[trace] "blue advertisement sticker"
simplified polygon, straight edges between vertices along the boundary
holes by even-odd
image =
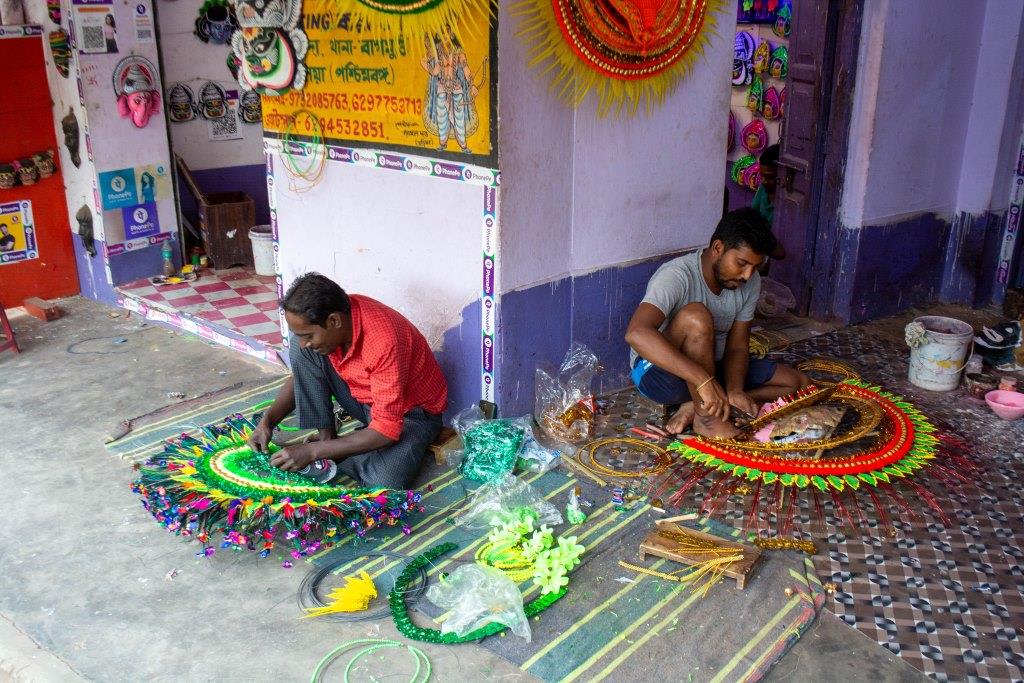
[[[127,207],[132,207],[139,204],[139,199],[137,195],[135,172],[133,168],[129,168],[99,173],[99,181],[102,206],[104,210],[110,210]]]
[[[122,208],[126,240],[155,235],[159,233],[159,224],[156,203],[147,203],[139,205]]]

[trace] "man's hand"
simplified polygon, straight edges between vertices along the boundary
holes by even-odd
[[[314,443],[299,444],[286,447],[280,450],[273,455],[270,462],[274,466],[285,471],[294,472],[301,470],[309,464],[317,459],[317,447],[320,443],[312,442]]]
[[[757,403],[744,391],[733,391],[728,393],[728,401],[730,405],[748,414],[753,417],[756,417],[759,410]]]
[[[261,421],[256,427],[247,441],[247,445],[254,451],[261,453],[266,453],[273,434],[273,429]]]
[[[728,420],[729,414],[729,402],[726,393],[716,379],[711,379],[698,390],[700,405],[703,412],[722,421]]]

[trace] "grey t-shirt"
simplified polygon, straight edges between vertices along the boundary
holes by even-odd
[[[700,259],[703,249],[666,262],[658,269],[649,282],[643,301],[655,306],[665,314],[666,318],[658,331],[663,331],[682,307],[695,302],[702,303],[709,311],[713,319],[715,331],[715,360],[723,358],[728,333],[735,321],[745,322],[753,319],[760,291],[760,276],[756,271],[751,279],[736,289],[723,289],[719,295],[715,295],[708,286],[703,276]],[[631,349],[630,368],[636,363],[637,353]]]

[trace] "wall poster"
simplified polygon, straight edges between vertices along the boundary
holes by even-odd
[[[496,165],[496,20],[489,22],[486,5],[475,10],[481,14],[459,24],[478,27],[474,30],[452,28],[430,35],[393,32],[369,22],[353,21],[351,16],[334,10],[332,0],[304,0],[302,26],[309,41],[304,89],[277,97],[263,96],[263,120],[265,136],[309,141],[318,138],[327,143],[416,153],[428,157],[458,160],[490,167]],[[300,118],[301,131],[291,124],[296,113],[304,110],[316,116]],[[322,131],[314,130],[318,121]]]
[[[32,216],[31,201],[21,200],[0,204],[0,265],[8,264],[38,258],[35,230]]]

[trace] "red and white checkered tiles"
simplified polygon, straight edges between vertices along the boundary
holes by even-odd
[[[196,281],[156,287],[145,278],[117,288],[122,294],[145,303],[227,329],[265,345],[280,348],[282,341],[279,323],[276,284],[274,277],[256,275],[252,269],[236,268],[230,270],[206,271]]]

